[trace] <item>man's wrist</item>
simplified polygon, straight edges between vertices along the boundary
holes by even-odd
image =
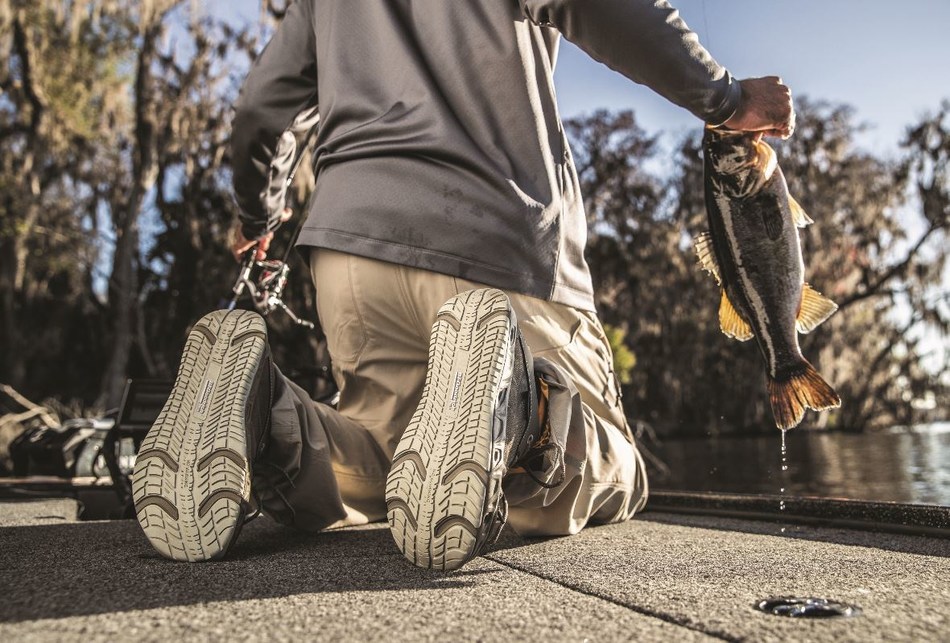
[[[742,99],[742,90],[739,81],[729,75],[729,83],[725,97],[720,105],[706,120],[706,124],[714,129],[722,126],[727,122],[732,119],[739,109]]]

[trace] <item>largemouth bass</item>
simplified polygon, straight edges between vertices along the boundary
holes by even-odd
[[[721,329],[728,336],[744,342],[754,337],[767,366],[770,401],[776,425],[783,430],[795,427],[802,421],[806,409],[823,410],[840,406],[840,397],[803,356],[798,343],[798,333],[810,332],[837,310],[837,306],[803,281],[804,270],[798,229],[813,222],[790,195],[774,151],[758,134],[706,128],[703,139],[705,200],[710,231],[697,238],[696,249],[702,266],[715,276],[722,288],[719,318]]]

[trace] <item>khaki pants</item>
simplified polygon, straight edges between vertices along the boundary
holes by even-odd
[[[394,450],[419,401],[425,377],[430,329],[440,305],[455,294],[483,286],[450,276],[321,249],[312,251],[311,268],[317,294],[318,314],[327,337],[340,399],[338,410],[315,402],[301,389],[284,377],[278,381],[269,443],[262,461],[255,464],[254,487],[263,510],[279,521],[313,532],[331,525],[359,524],[384,519],[386,478]],[[646,474],[623,413],[609,345],[595,314],[515,293],[508,293],[519,320],[519,327],[535,359],[537,372],[549,383],[549,414],[553,437],[564,447],[566,472],[564,483],[547,490],[523,473],[512,472],[504,482],[510,509],[508,523],[522,535],[560,535],[576,533],[590,522],[605,523],[626,520],[643,507],[647,497]]]

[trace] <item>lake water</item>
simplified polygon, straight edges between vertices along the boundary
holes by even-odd
[[[738,438],[664,440],[655,452],[669,467],[669,474],[655,473],[651,479],[651,489],[779,494],[782,487],[787,494],[950,506],[950,422],[912,428],[865,434],[823,433],[791,430],[786,434],[788,471],[782,471],[781,434],[749,438]]]

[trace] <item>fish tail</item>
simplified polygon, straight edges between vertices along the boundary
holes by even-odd
[[[841,403],[839,395],[804,358],[800,366],[783,379],[769,378],[769,392],[771,405],[777,427],[783,430],[793,428],[801,423],[806,409],[820,411],[839,407]]]

